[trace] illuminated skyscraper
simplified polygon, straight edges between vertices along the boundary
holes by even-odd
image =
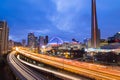
[[[11,50],[12,50],[12,49],[14,46],[14,41],[13,40],[9,40],[8,45],[8,49]]]
[[[25,47],[26,45],[26,40],[24,38],[22,41],[22,46]]]
[[[94,48],[98,48],[100,45],[100,29],[98,27],[97,20],[96,7],[96,0],[92,0],[92,18],[91,31],[91,47]]]
[[[34,45],[36,49],[38,46],[38,37],[35,37],[35,44]]]
[[[48,43],[48,36],[45,36],[44,43],[46,46]]]
[[[3,21],[0,21],[0,54],[4,54],[8,52],[8,43],[9,29],[7,25],[7,22]]]
[[[35,38],[34,33],[28,33],[28,47],[33,48],[35,47]]]
[[[44,36],[39,36],[39,45],[41,48],[44,44]]]

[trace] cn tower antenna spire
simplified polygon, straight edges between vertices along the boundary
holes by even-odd
[[[96,48],[100,47],[99,46],[100,36],[100,30],[98,28],[97,19],[96,6],[96,0],[92,0],[92,16],[91,20],[92,18],[91,25],[91,47]]]

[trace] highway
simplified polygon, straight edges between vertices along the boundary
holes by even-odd
[[[78,75],[68,72],[64,71],[60,71],[56,69],[54,69],[50,67],[51,68],[44,66],[38,66],[34,64],[30,63],[27,62],[19,58],[21,57],[19,55],[17,56],[18,60],[19,60],[23,63],[27,65],[37,69],[40,70],[53,74],[57,77],[58,77],[64,80],[90,80],[90,79],[82,77]]]
[[[23,80],[49,80],[46,78],[42,75],[35,71],[30,69],[30,68],[20,62],[15,56],[16,51],[14,51],[8,55],[7,58],[8,63],[11,69],[18,79]]]
[[[80,62],[72,60],[63,59],[49,56],[45,55],[39,54],[34,53],[20,49],[17,48],[16,50],[22,55],[23,55],[37,61],[42,62],[46,64],[48,64],[55,67],[69,71],[75,73],[89,77],[94,79],[101,80],[120,80],[120,71],[114,70],[115,69],[106,68],[106,66],[99,65]]]

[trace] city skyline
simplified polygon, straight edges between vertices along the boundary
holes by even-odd
[[[69,40],[69,41],[73,38],[74,38],[81,41],[85,38],[90,38],[91,36],[91,0],[65,0],[67,1],[61,0],[48,0],[50,1],[44,0],[40,0],[42,1],[36,0],[25,0],[27,1],[21,0],[17,0],[19,1],[13,0],[11,1],[7,0],[3,0],[5,1],[1,1],[0,5],[1,5],[0,9],[1,11],[0,16],[0,20],[6,20],[8,23],[10,30],[10,39],[12,39],[16,41],[20,41],[27,38],[27,34],[30,32],[34,32],[37,36],[42,35],[47,35],[51,37],[56,36],[57,36],[63,39],[64,40]],[[119,15],[120,7],[118,3],[120,2],[119,0],[117,0],[113,2],[113,0],[105,0],[107,1],[101,0],[96,0],[97,6],[98,26],[101,30],[101,36],[102,38],[106,38],[110,36],[112,36],[117,32],[119,32],[120,26],[119,28],[120,23],[119,22],[120,18]]]

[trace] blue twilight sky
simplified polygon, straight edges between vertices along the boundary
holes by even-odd
[[[36,36],[41,35],[49,35],[51,39],[51,37],[56,36],[61,38],[64,40],[71,41],[72,38],[76,38],[76,39],[81,41],[85,38],[90,38],[91,36],[90,32],[91,30],[91,0],[0,0],[0,20],[6,20],[8,23],[10,30],[10,39],[12,39],[16,41],[20,41],[23,39],[27,39],[27,34],[30,32],[34,32]],[[109,36],[113,36],[115,33],[120,31],[120,0],[97,0],[97,5],[98,25],[101,31],[101,36],[102,38],[106,38]]]

